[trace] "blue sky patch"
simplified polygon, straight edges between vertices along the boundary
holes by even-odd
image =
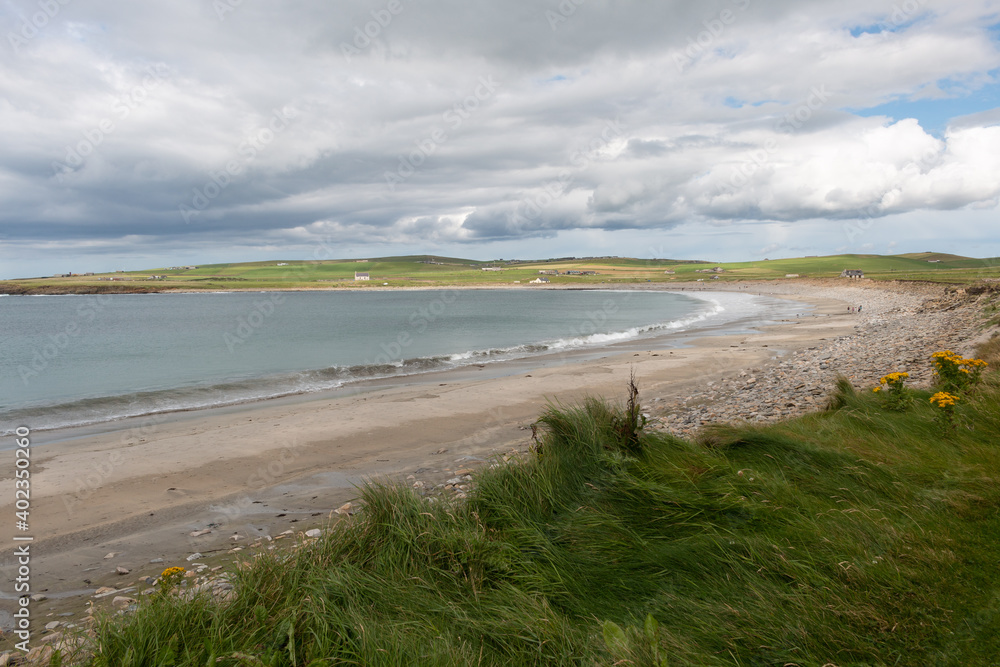
[[[887,116],[897,121],[907,118],[916,118],[924,130],[936,136],[941,136],[953,118],[993,109],[1000,107],[1000,84],[992,84],[964,94],[959,91],[959,87],[953,83],[940,82],[939,86],[943,91],[952,93],[956,96],[939,99],[925,99],[913,100],[900,98],[877,106],[861,109],[846,109],[860,117]]]

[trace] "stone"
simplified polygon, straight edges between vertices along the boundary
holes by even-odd
[[[318,538],[323,532],[319,529],[312,529],[305,532],[305,536],[309,538]]]
[[[53,621],[48,623],[43,627],[47,630],[53,630],[57,628],[61,625],[61,621]]]
[[[120,552],[111,552],[104,556],[104,559],[111,559],[115,557]]]
[[[130,573],[130,570],[124,567],[120,566],[119,565],[116,569],[117,574],[120,575],[126,575]]]
[[[150,564],[160,564],[165,562],[163,558],[156,558],[149,561]]]
[[[348,502],[340,506],[336,511],[337,513],[343,515],[348,515],[353,513],[353,503]]]
[[[54,652],[53,646],[47,645],[43,645],[31,649],[24,657],[26,664],[48,664]],[[23,664],[21,663],[8,663],[11,664]]]
[[[136,599],[134,598],[123,596],[117,596],[112,599],[112,606],[119,608],[125,608],[131,605],[136,603]]]
[[[117,589],[112,587],[99,587],[95,592],[94,597],[100,597],[117,591]]]
[[[40,602],[48,599],[47,596],[41,593],[39,593],[31,596],[31,600],[35,602]]]
[[[212,532],[211,530],[206,528],[207,529],[196,530],[189,533],[189,537],[198,537],[209,534]]]
[[[190,555],[185,559],[189,562],[196,560],[203,557],[201,553],[196,552],[196,553]]]

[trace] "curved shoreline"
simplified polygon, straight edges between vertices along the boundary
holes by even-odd
[[[374,372],[372,368],[343,366],[286,372],[239,380],[219,380],[213,385],[152,390],[117,396],[91,397],[54,404],[14,409],[2,415],[8,424],[28,424],[34,432],[51,434],[58,439],[76,438],[79,432],[118,430],[117,424],[152,417],[168,419],[176,415],[264,404],[276,400],[308,400],[313,397],[337,396],[380,388],[424,382],[440,373],[463,372],[474,366],[482,376],[495,377],[516,372],[517,364],[560,363],[631,350],[650,345],[664,345],[681,336],[712,335],[731,329],[733,333],[751,323],[787,316],[779,303],[760,303],[752,314],[730,311],[750,308],[742,299],[723,308],[711,295],[732,294],[749,297],[745,292],[706,291],[693,298],[701,302],[700,310],[678,319],[635,326],[631,329],[591,335],[565,336],[557,340],[531,340],[508,349],[439,352],[434,355],[385,363],[396,368]],[[655,290],[624,290],[612,288],[600,291],[618,294]],[[688,296],[682,290],[656,290],[658,292]],[[106,415],[95,414],[95,404],[103,404]],[[0,440],[0,452],[12,446]],[[419,290],[434,294],[442,290]]]
[[[964,310],[921,310],[923,304],[944,290],[890,290],[856,286],[837,288],[822,285],[779,296],[812,304],[817,315],[767,326],[758,333],[702,336],[683,348],[655,346],[590,360],[567,359],[548,367],[525,362],[515,373],[493,378],[447,377],[395,387],[378,387],[348,396],[256,404],[219,414],[189,413],[160,420],[136,420],[110,432],[94,433],[40,447],[33,459],[33,590],[49,589],[50,594],[91,591],[99,585],[123,586],[139,576],[156,574],[167,565],[183,563],[188,554],[222,552],[255,539],[324,523],[335,508],[357,496],[352,484],[383,476],[429,489],[461,469],[476,467],[493,455],[525,450],[530,443],[530,426],[548,401],[570,404],[590,395],[620,398],[633,368],[639,383],[642,403],[657,427],[675,429],[664,417],[690,413],[696,421],[719,419],[700,412],[708,383],[720,385],[756,368],[757,383],[774,369],[775,384],[791,375],[782,363],[804,360],[854,336],[861,347],[894,321],[915,329],[926,325],[935,344],[951,321],[934,313],[968,312]],[[0,466],[0,495],[8,504],[13,499],[12,460],[5,458]],[[847,312],[846,304],[866,299],[863,316]],[[118,565],[133,571],[127,578],[114,573]],[[212,532],[192,538],[189,533],[208,528]],[[743,401],[748,393],[744,387],[733,394]],[[968,334],[968,328],[952,332],[956,338]],[[816,401],[802,405],[804,410],[819,407]],[[714,401],[730,400],[720,390]]]

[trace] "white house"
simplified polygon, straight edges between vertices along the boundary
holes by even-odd
[[[354,277],[355,281],[369,281],[370,277],[369,273],[365,272],[355,272]]]

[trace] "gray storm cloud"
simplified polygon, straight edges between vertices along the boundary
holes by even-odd
[[[0,11],[4,44],[0,52],[0,227],[0,246],[24,249],[59,242],[99,251],[112,245],[248,242],[280,247],[319,237],[362,243],[470,243],[551,236],[567,230],[664,229],[683,224],[753,221],[835,220],[995,206],[1000,189],[1000,129],[988,108],[936,133],[912,118],[860,117],[852,112],[895,100],[935,99],[958,86],[969,92],[993,85],[999,54],[989,28],[998,7],[996,2],[767,2],[744,0],[702,3],[577,0],[496,3],[431,0],[266,3],[232,0],[127,3],[71,0],[19,0]]]

